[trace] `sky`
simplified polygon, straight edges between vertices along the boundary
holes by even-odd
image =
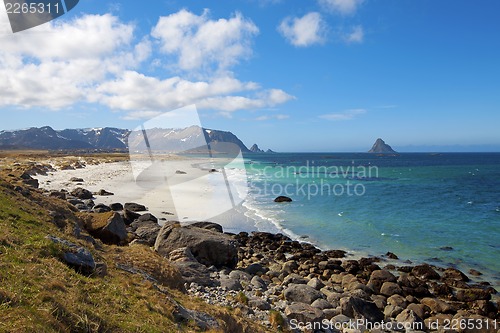
[[[128,1],[81,0],[74,9],[53,21],[25,31],[12,33],[4,6],[0,6],[0,129],[8,130],[49,125],[56,129],[98,127],[134,128],[160,114],[194,104],[203,127],[234,132],[248,147],[257,142],[261,148],[281,151],[367,151],[378,137],[400,151],[500,151],[500,2],[496,0],[469,1],[459,0],[200,0]]]

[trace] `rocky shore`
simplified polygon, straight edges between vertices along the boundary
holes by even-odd
[[[454,268],[441,268],[426,264],[414,265],[402,265],[395,254],[389,253],[382,257],[372,257],[352,260],[341,250],[322,251],[310,244],[296,241],[284,235],[260,232],[232,234],[223,232],[221,225],[209,222],[199,222],[187,225],[174,221],[160,220],[149,213],[139,214],[148,208],[135,203],[94,204],[93,196],[113,194],[106,191],[92,193],[82,187],[71,191],[47,191],[46,195],[64,200],[72,205],[83,221],[83,228],[93,237],[107,244],[147,247],[168,259],[180,272],[186,292],[209,303],[239,309],[243,315],[260,323],[272,330],[318,332],[429,332],[500,332],[498,325],[500,314],[498,306],[491,298],[497,291],[487,283],[475,283],[464,273]],[[81,262],[74,255],[67,263],[88,274],[101,273],[104,269],[90,259],[88,251],[84,249],[71,252],[83,254]],[[37,186],[30,174],[26,173],[21,177],[26,185]],[[199,324],[200,329],[211,329],[209,320]],[[56,224],[58,217],[56,213],[53,218]],[[481,274],[471,270],[470,275]]]
[[[467,275],[453,268],[442,269],[425,264],[414,266],[397,266],[393,263],[397,257],[389,252],[385,258],[363,258],[359,260],[347,260],[344,251],[322,251],[307,243],[301,243],[281,234],[273,234],[260,232],[232,234],[224,234],[221,225],[208,222],[201,222],[183,226],[178,221],[165,221],[161,227],[157,218],[148,213],[141,215],[133,211],[146,210],[144,206],[131,203],[93,206],[91,201],[80,202],[79,198],[66,198],[82,211],[91,211],[95,214],[111,214],[101,224],[93,225],[85,224],[88,231],[105,242],[133,246],[147,246],[170,260],[179,270],[184,279],[187,292],[204,300],[208,303],[239,308],[243,314],[269,327],[299,331],[325,331],[362,332],[372,324],[384,322],[393,329],[384,331],[399,331],[395,327],[414,327],[413,331],[497,332],[500,328],[496,327],[497,321],[500,317],[498,307],[491,300],[496,291],[486,283],[477,284],[471,283]],[[71,193],[76,196],[89,195],[83,189]],[[355,330],[348,324],[367,320],[367,324],[355,324]]]

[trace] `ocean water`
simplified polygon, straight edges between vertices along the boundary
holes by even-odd
[[[311,242],[323,249],[344,249],[359,255],[382,255],[389,251],[398,255],[401,260],[409,260],[414,263],[425,262],[437,265],[457,267],[467,272],[471,268],[481,271],[485,279],[500,286],[500,153],[452,153],[434,154],[414,153],[391,155],[332,153],[282,153],[277,154],[254,154],[245,156],[245,164],[248,180],[249,192],[243,204],[243,213],[257,230],[286,233],[293,238]],[[293,203],[274,203],[273,199],[279,195],[286,195],[293,199]]]

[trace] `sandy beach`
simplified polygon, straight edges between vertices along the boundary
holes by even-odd
[[[151,163],[147,160],[142,159],[93,165],[88,165],[84,168],[72,170],[59,170],[43,175],[36,175],[42,189],[57,191],[64,189],[70,192],[78,187],[87,189],[94,193],[103,190],[114,194],[109,196],[94,195],[94,202],[104,204],[134,202],[145,205],[150,213],[158,217],[161,221],[174,220],[185,222],[210,220],[215,221],[223,225],[226,230],[237,232],[244,230],[255,230],[252,222],[242,214],[238,214],[246,189],[246,184],[242,176],[242,169],[236,169],[229,159],[217,158],[215,162],[208,159],[198,158],[192,158],[167,157]],[[240,182],[235,182],[233,177],[237,172]],[[72,181],[71,178],[79,178],[84,181]],[[225,168],[217,167],[225,164]]]

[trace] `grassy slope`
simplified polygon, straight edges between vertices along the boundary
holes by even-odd
[[[26,198],[14,190],[12,185],[0,178],[0,332],[174,332],[195,331],[188,323],[176,323],[172,314],[177,301],[187,308],[207,312],[216,318],[224,332],[262,332],[263,328],[239,318],[238,310],[222,308],[208,305],[201,300],[193,299],[182,293],[179,273],[164,259],[144,246],[119,247],[100,244],[96,247],[72,236],[73,226],[78,219],[65,202],[46,197],[34,190]],[[60,261],[61,249],[45,238],[49,233],[89,248],[97,261],[106,262],[108,269],[107,275],[103,277],[86,277],[76,272]],[[154,284],[146,280],[139,274],[132,274],[116,268],[119,263],[145,272],[159,282]],[[63,225],[55,226],[48,210],[55,210],[67,216]],[[8,179],[5,171],[1,177]]]

